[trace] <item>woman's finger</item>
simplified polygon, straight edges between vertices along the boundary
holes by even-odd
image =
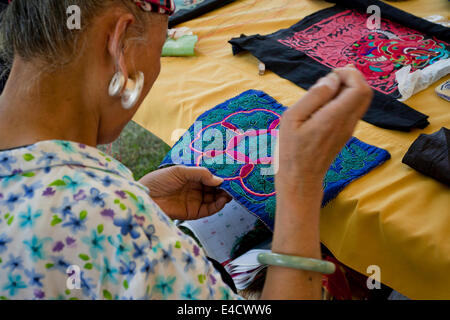
[[[203,203],[200,208],[199,212],[199,216],[202,217],[208,216],[216,213],[222,209],[224,208],[224,207],[229,201],[230,200],[223,196],[219,197],[216,201],[209,203]]]
[[[367,82],[362,74],[359,70],[352,66],[346,66],[348,67],[334,69],[334,73],[339,76],[340,80],[346,87],[355,88],[360,87],[363,85],[368,86]]]
[[[212,187],[204,186],[203,189],[203,203],[211,203],[218,200],[220,198],[225,198],[228,202],[232,200],[232,197],[225,191],[216,187]]]
[[[201,182],[203,184],[207,186],[215,187],[220,185],[223,183],[223,179],[219,177],[213,175],[208,169],[200,167],[190,167],[180,166],[179,169],[182,173],[184,177],[187,181],[197,182]]]
[[[312,87],[309,90],[301,99],[290,108],[288,110],[289,120],[298,121],[302,122],[307,120],[311,115],[319,109],[326,103],[335,97],[339,90],[341,83],[340,77],[332,72],[327,75],[327,76],[322,78]]]
[[[366,112],[373,96],[373,92],[360,72],[354,68],[343,68],[334,70],[338,76],[339,75],[344,86],[343,88],[336,98],[328,103],[321,109],[319,113],[326,113],[329,119],[338,119],[340,118],[355,121],[359,120]]]

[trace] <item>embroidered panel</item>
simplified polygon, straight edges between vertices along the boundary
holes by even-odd
[[[299,32],[290,37],[277,40],[282,44],[303,52],[315,60],[331,68],[342,67],[350,63],[354,64],[365,76],[371,87],[385,94],[392,94],[397,92],[397,86],[395,72],[405,66],[411,65],[411,72],[424,68],[442,59],[448,59],[450,55],[448,43],[429,36],[386,19],[381,19],[379,29],[372,30],[367,28],[368,15],[351,10],[346,10],[321,21]]]
[[[254,214],[273,231],[276,200],[276,193],[274,185],[274,171],[273,161],[281,115],[287,109],[262,91],[249,90],[217,106],[200,116],[196,121],[174,146],[162,162],[161,166],[176,164],[207,167],[214,175],[224,178],[224,182],[221,187],[250,212]],[[349,141],[331,166],[324,180],[325,195],[323,201],[323,206],[331,200],[349,183],[385,161],[391,157],[387,151],[364,143],[353,137]]]
[[[198,17],[211,11],[215,10],[228,4],[235,0],[175,0],[176,10],[174,15],[170,17],[169,22],[169,29],[179,24]]]

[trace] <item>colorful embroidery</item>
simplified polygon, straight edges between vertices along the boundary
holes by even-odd
[[[273,168],[273,156],[281,116],[286,108],[262,91],[249,90],[219,105],[200,116],[187,132],[182,136],[162,162],[161,166],[176,164],[207,167],[213,174],[224,178],[223,188],[229,193],[242,205],[262,220],[273,231],[275,208],[275,196]],[[391,156],[386,151],[366,144],[353,137],[331,167],[324,182],[325,195],[323,204],[334,198],[342,188],[353,180],[361,176],[386,160]]]
[[[176,11],[183,9],[192,9],[194,8],[205,1],[206,0],[175,0],[176,7]]]
[[[368,15],[350,10],[346,10],[321,21],[304,30],[297,32],[292,37],[277,40],[282,44],[303,52],[315,60],[331,68],[342,67],[352,62],[365,76],[371,87],[383,93],[398,96],[395,72],[402,67],[411,65],[411,72],[424,68],[440,60],[449,58],[450,54],[448,43],[427,36],[419,32],[382,18],[380,28],[372,31],[366,27]]]
[[[183,22],[193,19],[211,11],[227,5],[235,0],[174,0],[176,6],[176,10],[174,15],[170,17],[169,24],[169,29]]]

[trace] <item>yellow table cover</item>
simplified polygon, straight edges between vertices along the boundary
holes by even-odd
[[[346,187],[335,200],[329,203],[321,212],[321,240],[333,253],[343,263],[366,275],[369,266],[375,265],[380,267],[382,282],[412,299],[450,299],[450,188],[418,172],[400,162],[408,148],[421,133],[429,134],[438,130],[443,126],[450,127],[450,103],[438,97],[434,92],[434,88],[449,76],[405,101],[411,107],[429,116],[430,125],[423,130],[417,130],[407,133],[382,129],[360,121],[354,135],[365,142],[388,150],[392,156],[391,160]],[[135,117],[135,121],[173,146],[180,134],[190,126],[199,115],[218,104],[248,89],[263,90],[286,106],[291,105],[305,93],[303,89],[269,71],[259,77],[257,59],[248,53],[233,57],[228,40],[241,34],[270,34],[280,29],[289,27],[307,15],[333,5],[321,0],[241,0],[181,25],[191,28],[199,37],[195,58],[162,58],[162,70],[160,76]],[[420,17],[438,14],[449,18],[450,4],[447,0],[409,0],[388,3]]]

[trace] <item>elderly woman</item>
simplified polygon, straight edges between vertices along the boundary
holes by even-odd
[[[154,171],[136,183],[127,167],[96,149],[96,145],[112,142],[133,116],[159,74],[161,49],[166,38],[168,17],[174,10],[173,2],[154,0],[13,0],[2,18],[2,46],[4,57],[11,65],[11,72],[0,102],[0,297],[16,299],[130,299],[221,299],[238,298],[195,242],[178,230],[171,219],[195,219],[216,213],[231,199],[219,187],[223,180],[200,168],[173,167]],[[320,259],[319,213],[322,196],[322,179],[333,159],[349,138],[358,120],[364,113],[371,99],[371,91],[357,70],[350,66],[334,71],[320,81],[284,114],[280,131],[279,169],[276,175],[277,205],[272,251],[279,254]],[[317,272],[270,265],[262,296],[266,299],[311,299],[321,297],[321,274]],[[67,9],[76,4],[81,10],[81,30],[67,28]]]

